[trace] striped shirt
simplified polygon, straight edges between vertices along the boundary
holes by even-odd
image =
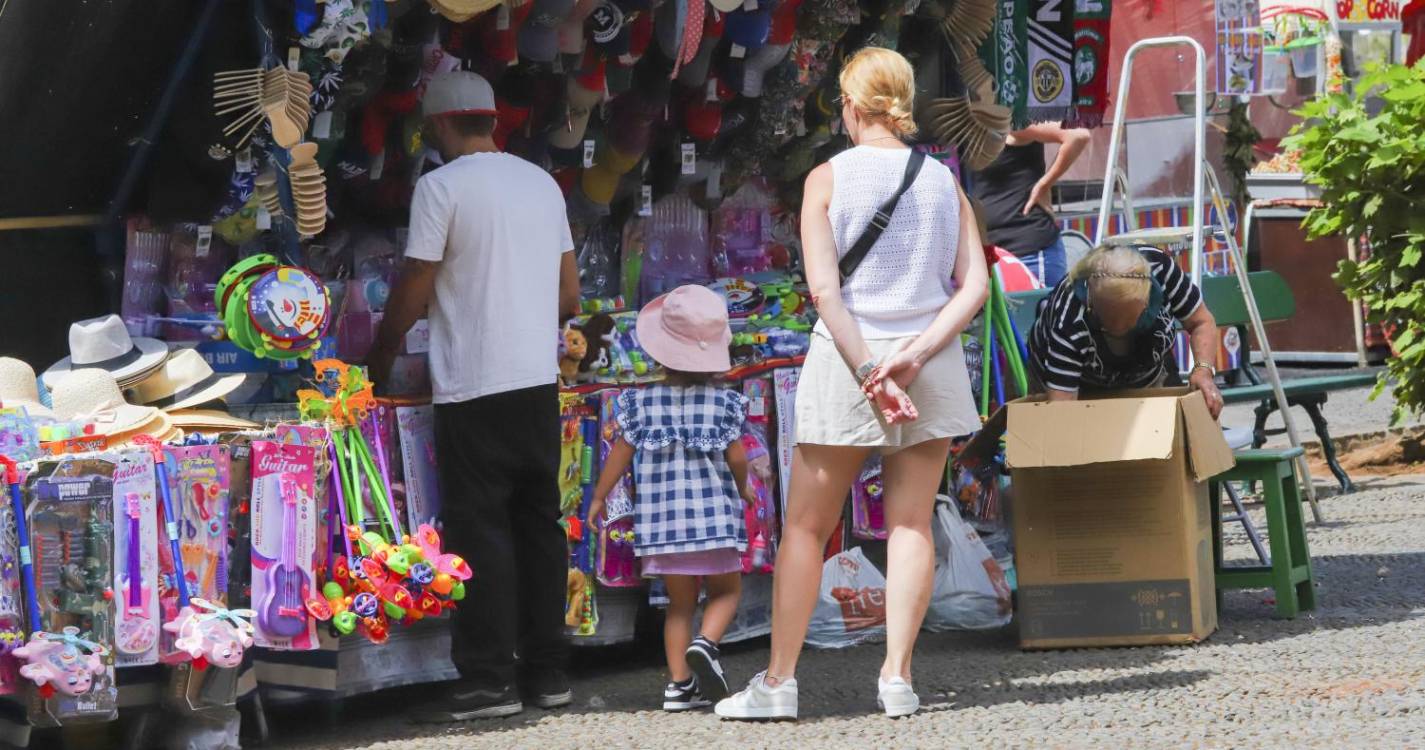
[[[1100,356],[1100,343],[1085,321],[1085,306],[1074,293],[1072,278],[1066,278],[1039,305],[1037,319],[1029,338],[1030,365],[1045,386],[1059,391],[1077,392],[1081,386],[1097,389],[1143,388],[1155,385],[1164,374],[1165,363],[1173,362],[1172,351],[1176,338],[1174,319],[1184,319],[1196,311],[1202,301],[1201,291],[1167,254],[1157,250],[1140,248],[1163,292],[1164,307],[1146,339],[1151,345],[1139,346],[1129,357]]]

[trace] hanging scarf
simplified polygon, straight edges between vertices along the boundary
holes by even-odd
[[[1071,115],[1073,110],[1073,89],[1072,64],[1074,53],[1074,0],[1030,0],[1029,14],[1027,19],[1029,104],[1027,114],[1030,122],[1062,121]]]
[[[980,49],[980,56],[986,67],[994,76],[998,84],[997,103],[1012,110],[1012,128],[1016,130],[1026,127],[1029,123],[1028,27],[1027,22],[1030,0],[996,0],[996,16],[993,30]]]
[[[1108,105],[1108,88],[1110,41],[1110,18],[1112,10],[1112,0],[1076,0],[1074,20],[1074,56],[1073,60],[1074,86],[1074,110],[1069,116],[1070,124],[1080,127],[1094,128],[1103,124]]]

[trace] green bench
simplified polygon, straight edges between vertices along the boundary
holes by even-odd
[[[1267,439],[1266,420],[1278,407],[1271,386],[1263,382],[1251,364],[1248,329],[1250,318],[1238,279],[1234,276],[1205,276],[1202,282],[1203,296],[1219,327],[1237,327],[1242,343],[1240,368],[1223,376],[1231,384],[1222,390],[1226,404],[1258,402],[1253,433],[1253,448],[1260,448]],[[1354,492],[1354,485],[1339,463],[1321,407],[1325,404],[1329,392],[1372,385],[1378,379],[1374,372],[1359,371],[1333,375],[1310,377],[1283,381],[1283,388],[1289,405],[1302,407],[1307,413],[1321,444],[1328,466],[1345,493]],[[1285,321],[1295,314],[1296,305],[1294,296],[1284,279],[1274,271],[1259,271],[1248,274],[1263,322]],[[1050,294],[1050,290],[1008,293],[1011,316],[1021,336],[1027,336],[1036,319],[1039,302]],[[1246,378],[1247,383],[1239,386],[1234,382]]]

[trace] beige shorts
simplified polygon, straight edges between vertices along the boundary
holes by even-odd
[[[798,443],[839,446],[877,447],[888,453],[931,440],[968,435],[978,431],[981,425],[974,403],[963,351],[958,339],[931,358],[911,385],[908,393],[920,416],[914,422],[886,425],[880,414],[862,393],[853,372],[846,364],[830,338],[814,332],[798,385],[796,403],[796,439]],[[867,340],[867,344],[876,360],[882,359],[899,350],[914,337],[896,339]]]

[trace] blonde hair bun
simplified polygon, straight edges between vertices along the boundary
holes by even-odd
[[[915,86],[914,71],[908,60],[896,51],[877,47],[866,47],[857,52],[844,66],[838,79],[842,94],[850,100],[861,114],[869,119],[880,121],[902,136],[912,136],[918,131],[913,116]]]

